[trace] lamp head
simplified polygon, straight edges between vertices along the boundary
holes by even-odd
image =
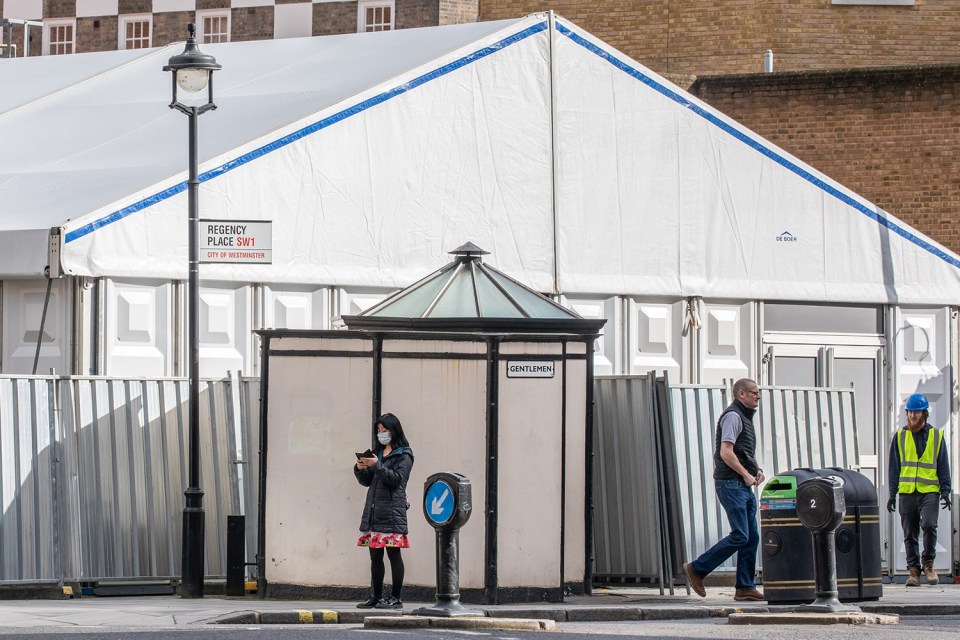
[[[171,57],[163,70],[173,72],[175,77],[174,102],[176,102],[176,86],[190,93],[195,93],[201,91],[211,83],[212,72],[222,68],[216,61],[214,56],[201,52],[195,38],[196,25],[191,22],[188,26],[189,37],[186,42],[185,49],[180,53]],[[212,87],[211,89],[210,102],[212,102]]]

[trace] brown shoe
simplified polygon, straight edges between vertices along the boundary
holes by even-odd
[[[687,583],[693,590],[698,595],[705,598],[706,594],[703,582],[703,578],[694,571],[689,563],[684,563],[683,568],[686,577]]]
[[[920,587],[920,572],[919,568],[913,567],[908,568],[909,573],[908,577],[905,583],[905,586],[910,587]]]
[[[736,589],[734,599],[736,601],[764,601],[765,597],[762,592],[755,588],[747,589]]]
[[[928,585],[938,585],[939,581],[939,577],[935,570],[932,561],[924,564],[923,569],[924,574]]]

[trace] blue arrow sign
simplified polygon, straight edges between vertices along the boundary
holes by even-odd
[[[441,525],[445,524],[451,520],[454,514],[454,501],[453,491],[449,484],[442,480],[438,480],[431,485],[426,492],[425,497],[425,512],[430,520],[435,523]]]

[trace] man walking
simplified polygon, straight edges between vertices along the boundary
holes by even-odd
[[[689,585],[701,598],[706,596],[703,579],[735,553],[737,554],[736,589],[734,599],[738,601],[764,601],[764,595],[756,588],[755,579],[757,550],[760,538],[757,522],[757,500],[752,488],[763,482],[764,476],[755,459],[756,435],[752,420],[759,404],[760,395],[756,382],[745,378],[737,381],[733,388],[734,400],[721,415],[716,428],[714,460],[714,479],[718,500],[725,510],[731,530],[729,534],[691,563],[684,564],[684,571]]]
[[[896,497],[899,493],[899,505],[908,572],[906,587],[919,587],[921,565],[928,584],[937,585],[939,580],[933,565],[935,560],[938,522],[938,497],[944,509],[951,509],[951,484],[948,454],[943,442],[943,431],[928,424],[929,406],[927,398],[922,393],[914,393],[906,401],[907,425],[897,431],[890,447],[888,480],[890,495],[886,508],[892,513],[896,510]],[[923,531],[923,553],[919,556],[918,535]]]

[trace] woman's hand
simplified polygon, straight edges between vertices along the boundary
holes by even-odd
[[[369,457],[363,458],[358,459],[357,466],[358,469],[369,469],[373,467],[377,464],[377,459],[374,455],[373,457]]]

